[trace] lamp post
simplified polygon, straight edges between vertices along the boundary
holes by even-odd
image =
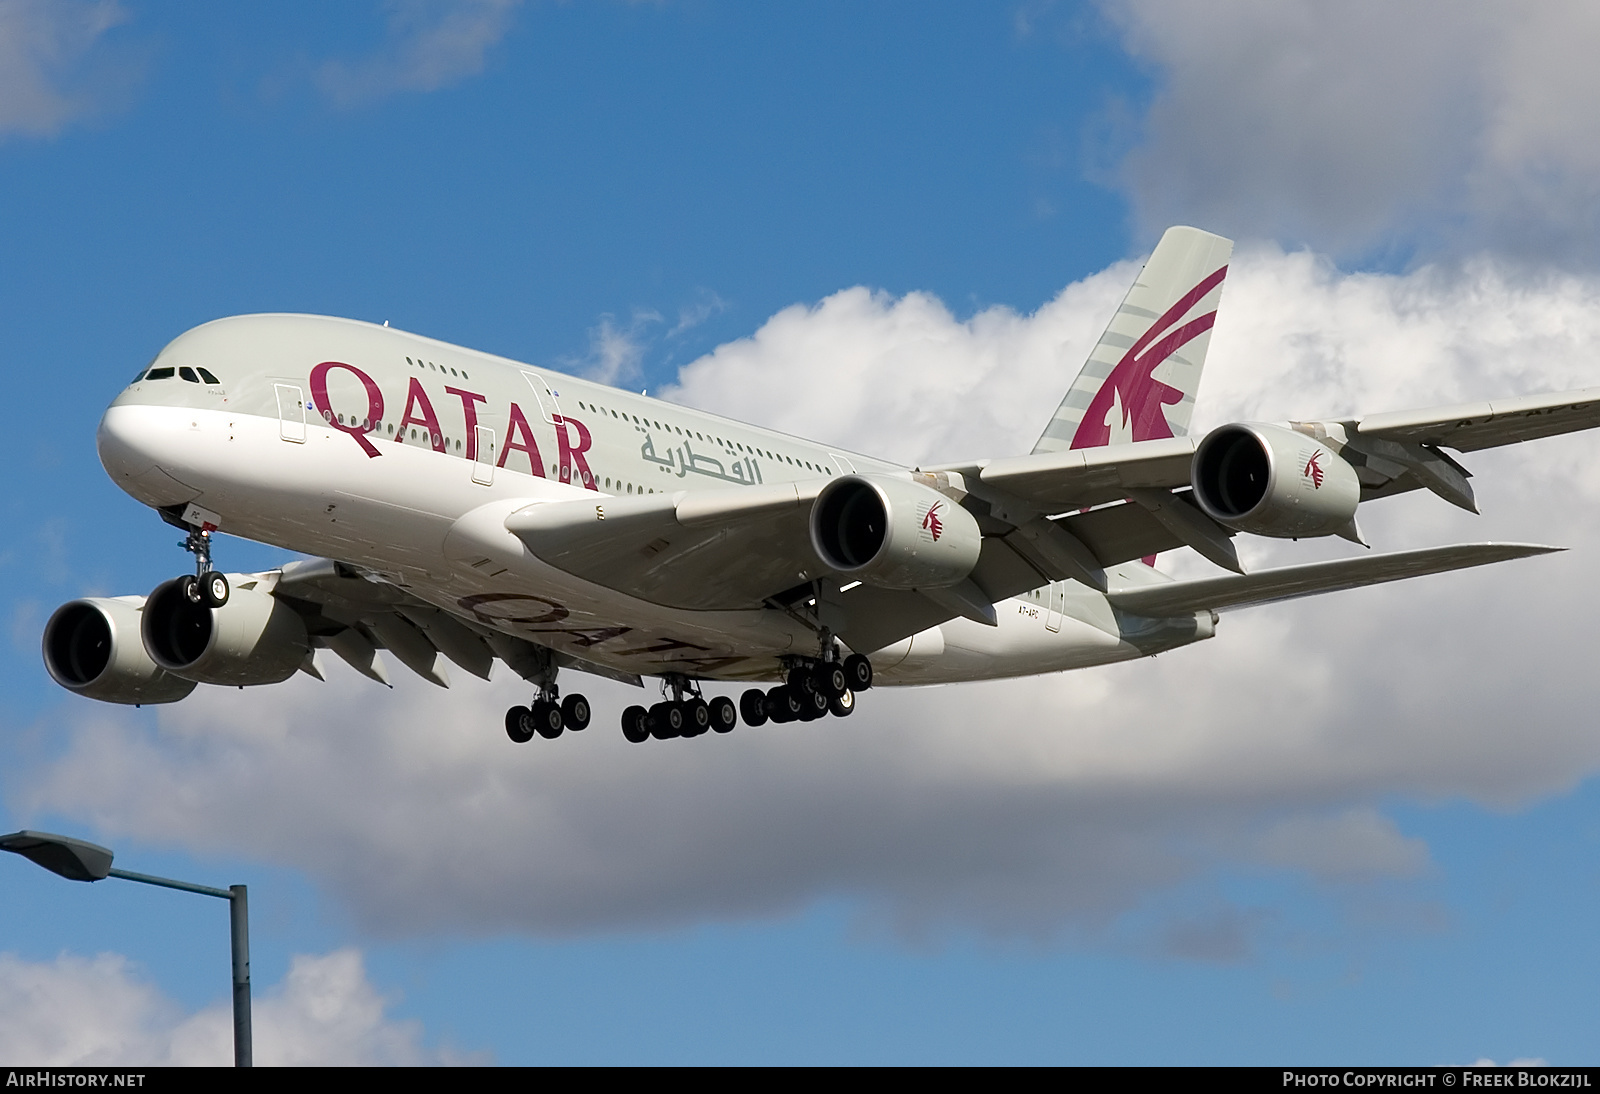
[[[247,901],[247,886],[235,885],[226,890],[112,868],[113,852],[107,848],[70,837],[25,830],[0,837],[0,849],[22,855],[39,865],[69,880],[92,882],[112,877],[225,899],[230,902],[230,925],[232,960],[234,1048],[235,1067],[252,1067]]]

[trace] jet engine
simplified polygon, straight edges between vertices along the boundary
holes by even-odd
[[[54,612],[45,626],[42,643],[45,666],[55,682],[73,692],[100,701],[128,704],[175,702],[189,695],[196,683],[168,674],[150,658],[139,637],[143,597],[83,598],[66,603]]]
[[[945,495],[920,484],[889,476],[843,476],[824,487],[811,511],[810,534],[814,550],[827,566],[845,576],[876,586],[894,589],[945,588],[958,584],[968,576],[977,563],[981,548],[981,533],[973,516]]]
[[[1328,447],[1306,435],[1279,426],[1239,422],[1216,428],[1200,443],[1194,455],[1191,477],[1195,499],[1205,513],[1227,528],[1275,538],[1308,538],[1340,533],[1349,527],[1360,499],[1360,486],[1354,468]]]
[[[144,647],[155,663],[168,672],[188,680],[221,685],[254,685],[280,682],[293,674],[305,660],[311,645],[301,616],[267,591],[254,587],[247,575],[228,575],[232,591],[226,603],[217,609],[190,600],[186,592],[187,579],[175,579],[158,586],[146,601],[141,629]]]

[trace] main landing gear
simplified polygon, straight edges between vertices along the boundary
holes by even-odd
[[[697,682],[678,674],[665,674],[663,678],[663,701],[648,708],[636,705],[627,708],[621,718],[624,737],[630,742],[641,743],[653,737],[659,741],[675,737],[695,737],[710,731],[727,734],[738,724],[738,713],[732,700],[721,695],[708,701],[702,696]],[[670,689],[672,699],[664,698]]]
[[[230,590],[226,576],[212,568],[210,545],[211,532],[208,526],[196,527],[191,525],[187,537],[180,545],[195,556],[196,572],[194,576],[185,576],[180,578],[182,594],[192,603],[218,609],[228,602]]]
[[[830,714],[843,718],[854,712],[857,693],[872,687],[872,667],[866,656],[854,655],[844,660],[798,659],[791,664],[786,683],[765,691],[750,688],[741,697],[736,711],[733,700],[721,696],[705,702],[693,681],[681,676],[664,676],[664,691],[670,688],[674,697],[650,707],[630,706],[622,716],[622,732],[628,741],[639,744],[651,738],[695,737],[711,729],[721,733],[731,732],[741,717],[747,726],[815,720]]]
[[[513,706],[506,712],[505,727],[508,737],[515,743],[526,743],[536,735],[549,739],[555,739],[568,729],[576,733],[588,727],[591,717],[591,710],[587,698],[580,694],[570,694],[563,700],[558,698],[558,689],[551,684],[540,688],[537,697],[531,707]]]

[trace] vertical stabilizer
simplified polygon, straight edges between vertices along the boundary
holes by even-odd
[[[1039,453],[1186,435],[1232,248],[1232,241],[1191,227],[1168,228],[1032,451]]]

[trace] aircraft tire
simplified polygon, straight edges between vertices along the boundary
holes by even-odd
[[[782,724],[798,720],[804,708],[800,690],[780,685],[767,692],[769,718],[773,721]]]
[[[681,705],[684,712],[684,724],[682,734],[686,737],[696,737],[705,733],[711,728],[712,720],[709,704],[699,697],[684,701]]]
[[[854,712],[856,705],[855,693],[847,689],[841,694],[829,699],[829,710],[835,717],[846,717]]]
[[[512,706],[505,714],[505,730],[511,741],[521,744],[530,741],[534,735],[531,712],[529,708],[521,706]]]
[[[626,740],[631,743],[643,743],[649,739],[650,733],[647,724],[648,712],[644,707],[637,705],[631,705],[625,709],[621,721],[623,734]]]
[[[739,712],[732,700],[725,696],[718,696],[709,702],[710,723],[711,729],[718,733],[729,733],[737,726],[739,719]]]
[[[739,713],[747,726],[756,727],[763,725],[769,720],[765,702],[766,698],[765,693],[758,689],[749,689],[742,694],[739,704]]]
[[[216,571],[207,571],[199,577],[198,584],[202,603],[211,608],[220,608],[228,602],[230,591],[229,583],[225,575]]]
[[[651,706],[649,714],[650,735],[660,741],[681,736],[684,722],[684,713],[679,704],[672,702],[662,702]]]
[[[827,715],[829,710],[829,699],[819,691],[808,689],[804,689],[799,692],[802,708],[799,716],[800,720],[808,722],[816,720]]]
[[[591,719],[591,709],[587,698],[579,693],[567,696],[563,701],[560,708],[564,727],[568,730],[578,732],[587,728]]]
[[[179,590],[190,603],[199,604],[203,603],[203,592],[198,578],[191,575],[185,575],[179,578]]]
[[[812,674],[813,688],[831,700],[849,689],[849,681],[843,666],[835,662],[827,662],[817,666]]]
[[[564,728],[561,709],[556,703],[548,701],[540,701],[533,705],[532,710],[534,725],[538,734],[546,739],[555,739],[560,736]]]
[[[873,681],[873,671],[871,663],[866,657],[860,654],[853,654],[844,661],[843,667],[847,680],[849,689],[858,693],[871,689]]]

